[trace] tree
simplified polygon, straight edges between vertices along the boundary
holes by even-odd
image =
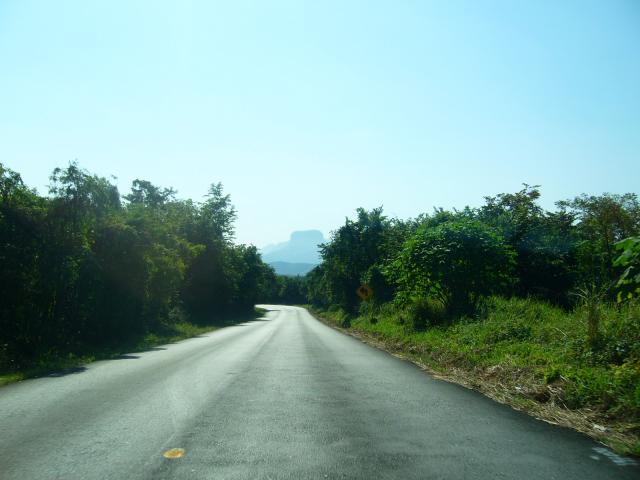
[[[187,272],[182,298],[189,313],[199,322],[207,321],[236,309],[235,301],[245,302],[239,292],[239,286],[243,274],[237,266],[243,262],[238,260],[237,253],[233,251],[232,243],[236,213],[228,194],[224,194],[222,183],[213,183],[210,188],[205,202],[200,205],[192,226],[188,229],[190,241],[204,247],[193,260]],[[251,256],[250,252],[245,252],[247,256]]]
[[[308,272],[305,278],[306,282],[306,298],[311,304],[322,308],[326,308],[330,306],[329,286],[328,286],[325,274],[325,265],[323,263],[313,268],[310,272]]]
[[[210,186],[207,196],[207,200],[201,205],[199,217],[202,237],[199,239],[206,244],[209,242],[216,241],[230,242],[234,236],[234,222],[237,216],[235,208],[231,203],[230,195],[223,193],[223,187],[221,183],[215,183]]]
[[[496,231],[476,220],[466,219],[457,219],[445,222],[435,227],[422,226],[405,243],[399,255],[389,268],[388,273],[398,286],[401,296],[406,300],[429,296],[439,299],[451,315],[473,314],[481,297],[504,290],[513,280],[512,272],[515,261],[515,253]]]
[[[22,352],[32,353],[38,349],[38,342],[48,334],[39,303],[41,297],[42,283],[40,267],[41,253],[46,244],[42,226],[45,219],[47,202],[24,184],[19,174],[0,164],[0,263],[2,267],[0,271],[0,341],[0,367],[4,364],[15,368],[19,368]]]
[[[523,296],[536,296],[562,304],[568,303],[568,293],[575,285],[576,255],[577,235],[573,216],[564,211],[553,213],[546,212],[536,203],[540,197],[539,186],[530,186],[525,184],[523,189],[513,194],[502,194],[492,197],[485,197],[486,204],[477,210],[476,218],[500,231],[507,243],[517,253],[515,272],[516,281],[513,285],[513,293]]]
[[[145,180],[135,179],[123,205],[117,188],[107,179],[90,174],[72,161],[65,169],[56,168],[51,176],[50,196],[42,197],[24,185],[19,174],[0,165],[0,294],[0,370],[14,369],[34,361],[39,355],[64,354],[98,346],[112,345],[169,328],[180,318],[209,322],[228,312],[252,309],[254,303],[271,287],[269,283],[275,276],[272,269],[263,263],[255,246],[233,246],[233,226],[235,211],[220,183],[212,185],[204,203],[176,199],[174,189],[159,187]]]
[[[147,247],[142,239],[139,231],[134,227],[118,221],[114,221],[100,226],[97,232],[93,252],[95,261],[92,281],[85,285],[85,292],[93,301],[93,313],[91,325],[83,335],[84,339],[93,344],[106,344],[129,337],[135,333],[144,333],[146,329],[145,307],[153,295],[148,289],[148,281],[152,266],[145,256]]]
[[[234,248],[234,252],[236,260],[236,269],[239,273],[236,288],[236,303],[241,310],[249,310],[258,302],[267,298],[269,294],[269,287],[268,282],[275,274],[272,267],[264,263],[258,250],[254,245],[239,245]]]
[[[355,291],[366,280],[365,276],[370,268],[381,259],[385,242],[385,235],[388,230],[389,224],[387,219],[382,213],[382,207],[368,211],[358,208],[356,221],[346,219],[345,224],[332,234],[331,242],[321,245],[321,254],[323,259],[322,282],[330,303],[338,305],[348,311],[354,311],[359,301]]]
[[[636,195],[628,193],[623,195],[604,194],[599,196],[583,195],[570,200],[556,203],[563,213],[573,216],[579,238],[577,246],[577,261],[579,265],[578,274],[582,283],[594,284],[603,287],[607,287],[614,283],[618,274],[614,265],[616,254],[615,244],[623,239],[640,234],[640,204]]]

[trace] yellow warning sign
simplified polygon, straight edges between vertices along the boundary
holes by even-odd
[[[356,294],[364,301],[368,300],[372,297],[373,293],[373,292],[372,288],[368,285],[367,284],[363,284],[356,290]]]

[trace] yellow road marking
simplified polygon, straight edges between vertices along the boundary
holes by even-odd
[[[185,455],[185,450],[181,448],[173,448],[163,453],[163,457],[170,459],[176,459],[181,457]]]

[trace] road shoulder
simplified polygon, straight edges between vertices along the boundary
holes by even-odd
[[[486,371],[464,369],[454,365],[442,365],[429,356],[428,352],[420,351],[410,344],[388,341],[356,328],[344,328],[314,309],[304,305],[303,307],[317,320],[332,328],[405,361],[411,362],[434,378],[456,384],[479,392],[497,402],[508,406],[550,424],[570,428],[587,435],[618,453],[635,457],[634,450],[638,450],[638,439],[636,435],[627,434],[611,425],[607,425],[607,420],[596,412],[587,409],[577,410],[570,410],[552,402],[540,402],[523,387],[516,385],[506,385],[497,377]]]

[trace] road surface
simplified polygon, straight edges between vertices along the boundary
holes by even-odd
[[[93,363],[78,372],[31,380],[0,388],[0,480],[63,479],[323,479],[346,478],[377,479],[614,479],[640,478],[639,466],[578,433],[538,421],[461,387],[433,379],[418,368],[319,323],[304,310],[296,307],[266,306],[271,310],[261,319],[147,352],[125,355],[119,359]],[[181,458],[167,459],[162,454],[175,447],[185,450]]]

